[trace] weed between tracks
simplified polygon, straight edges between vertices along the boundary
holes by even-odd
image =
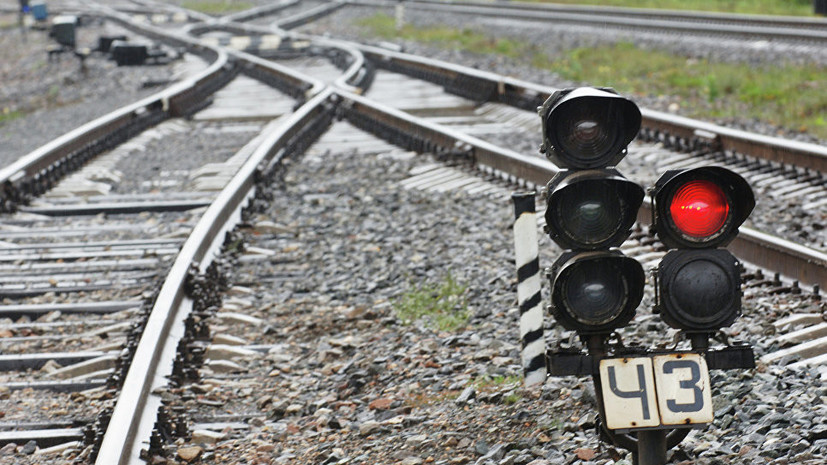
[[[466,295],[467,286],[459,283],[449,274],[441,283],[435,284],[430,283],[422,284],[400,296],[394,303],[394,308],[397,315],[405,324],[410,324],[417,320],[424,319],[428,320],[428,325],[443,331],[452,331],[466,326],[471,316]]]
[[[429,43],[448,49],[456,49],[482,54],[503,56],[528,62],[535,67],[552,71],[565,79],[591,85],[610,86],[625,94],[668,96],[675,100],[680,113],[686,116],[700,118],[751,118],[798,131],[807,131],[818,138],[827,138],[827,95],[822,90],[827,87],[827,72],[820,66],[781,64],[774,66],[757,66],[745,64],[712,62],[705,59],[689,58],[663,51],[641,49],[631,43],[620,43],[593,48],[575,48],[558,55],[551,55],[535,45],[507,38],[496,38],[468,29],[459,30],[445,27],[418,28],[408,24],[397,32],[394,18],[384,14],[378,14],[358,22],[360,26],[383,38],[412,40]]]

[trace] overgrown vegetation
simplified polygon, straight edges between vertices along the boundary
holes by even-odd
[[[687,58],[663,51],[641,49],[630,43],[622,43],[594,48],[571,49],[562,55],[549,56],[545,51],[526,43],[509,39],[488,37],[481,33],[467,29],[459,30],[447,28],[417,28],[407,25],[397,32],[394,18],[380,14],[364,20],[361,26],[384,38],[400,38],[478,53],[507,56],[559,74],[563,78],[587,85],[610,86],[627,95],[665,95],[676,98],[681,114],[697,118],[732,117],[752,118],[796,130],[808,131],[819,138],[827,138],[827,92],[827,70],[820,66],[784,64],[758,66],[745,64],[717,63],[704,59]]]
[[[812,0],[522,0],[549,3],[576,4],[589,4],[607,6],[685,10],[694,10],[752,14],[810,16],[814,16]]]
[[[621,43],[610,46],[570,50],[565,57],[555,58],[535,55],[534,63],[540,67],[551,70],[569,80],[613,87],[622,93],[642,93],[676,96],[681,98],[682,113],[698,117],[749,117],[797,130],[807,130],[821,137],[827,137],[827,95],[823,91],[827,83],[827,72],[823,67],[798,65],[759,66],[711,62],[705,59],[689,59],[665,52],[641,49],[629,43]]]
[[[424,318],[430,327],[436,328],[442,331],[452,331],[466,326],[471,316],[466,296],[467,286],[459,283],[450,274],[437,284],[428,283],[422,284],[400,296],[394,303],[394,310],[405,325]]]
[[[252,8],[256,5],[251,2],[228,0],[204,0],[200,1],[184,1],[181,6],[186,9],[189,9],[212,15],[216,15],[227,14]]]
[[[403,26],[401,30],[397,30],[395,18],[382,13],[362,19],[358,22],[358,26],[384,38],[400,38],[437,44],[445,47],[472,51],[483,54],[496,54],[515,58],[524,54],[528,48],[523,43],[506,38],[492,38],[468,29],[457,29],[446,27],[416,28],[410,25]]]

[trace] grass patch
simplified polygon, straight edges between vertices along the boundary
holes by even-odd
[[[450,274],[437,284],[422,284],[404,294],[394,302],[394,309],[398,317],[402,320],[403,324],[409,324],[421,319],[426,319],[430,327],[445,331],[453,331],[466,326],[471,316],[468,306],[466,294],[467,286],[460,284]]]
[[[827,85],[827,75],[824,68],[813,65],[752,66],[743,64],[715,63],[707,60],[689,59],[664,52],[640,49],[629,42],[596,48],[582,48],[569,51],[566,56],[554,59],[540,54],[534,54],[534,65],[551,70],[569,80],[613,87],[623,94],[645,93],[678,96],[681,100],[682,113],[695,117],[750,117],[792,129],[809,131],[822,138],[827,137],[827,95],[822,91]]]
[[[476,390],[484,392],[493,392],[498,391],[506,394],[502,397],[501,402],[506,405],[512,405],[518,402],[522,399],[522,392],[518,389],[522,383],[522,377],[513,375],[507,376],[496,375],[498,376],[484,375],[475,379],[470,383]]]
[[[579,4],[587,4],[608,6],[684,10],[694,10],[733,13],[777,15],[808,16],[814,16],[813,0],[523,0],[544,3]]]
[[[414,408],[426,408],[430,406],[453,401],[459,397],[459,391],[443,391],[438,393],[412,393],[404,399],[404,403],[407,407]]]
[[[361,19],[356,23],[359,27],[368,30],[373,34],[388,39],[397,38],[437,44],[445,48],[452,48],[472,51],[483,54],[493,54],[515,58],[526,55],[530,48],[521,42],[506,38],[498,38],[490,37],[470,29],[456,29],[445,27],[417,28],[407,24],[397,31],[394,18],[385,14],[380,13],[370,17]]]
[[[522,382],[522,378],[519,376],[504,376],[498,375],[496,376],[484,375],[477,378],[471,383],[476,389],[483,390],[495,388],[500,388],[507,385],[517,385]]]
[[[550,56],[543,50],[526,43],[504,38],[492,38],[475,31],[444,28],[418,28],[408,25],[396,32],[394,18],[382,13],[358,22],[365,30],[387,39],[398,38],[428,43],[441,47],[459,49],[476,53],[499,55],[521,60],[536,67],[549,70],[568,80],[579,82],[585,85],[610,86],[627,95],[664,95],[678,97],[681,115],[699,118],[752,118],[794,130],[807,131],[819,138],[827,138],[827,92],[827,69],[813,65],[792,65],[756,66],[744,64],[716,63],[703,59],[691,59],[666,52],[641,49],[630,43],[621,43],[609,46],[573,49],[560,56]]]
[[[211,1],[205,0],[207,1],[184,1],[181,6],[186,9],[190,9],[204,13],[214,15],[226,14],[249,9],[254,7],[255,5],[250,2],[227,0],[215,0]]]
[[[4,108],[0,113],[0,126],[6,123],[25,116],[23,112],[19,110],[12,110],[8,108]]]

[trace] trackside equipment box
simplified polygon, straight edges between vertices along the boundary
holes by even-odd
[[[47,7],[45,2],[33,2],[30,7],[33,18],[37,21],[44,21],[47,19],[48,15]]]

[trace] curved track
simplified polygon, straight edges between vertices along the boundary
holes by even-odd
[[[192,330],[192,322],[187,322],[189,311],[204,312],[198,290],[217,286],[209,266],[226,232],[238,222],[241,207],[254,199],[256,182],[272,178],[289,155],[303,152],[337,116],[354,126],[409,150],[433,153],[461,168],[453,175],[439,167],[419,168],[405,184],[407,188],[496,190],[502,181],[531,187],[543,185],[557,170],[545,160],[511,151],[475,135],[460,123],[449,128],[448,118],[437,114],[449,107],[466,114],[483,101],[519,109],[534,109],[553,89],[466,68],[356,44],[275,32],[289,45],[289,53],[329,57],[344,73],[337,77],[326,64],[321,81],[240,51],[227,51],[156,27],[136,23],[122,14],[109,11],[109,17],[147,35],[207,54],[214,62],[201,76],[92,122],[38,150],[0,172],[4,184],[3,205],[6,210],[16,209],[43,193],[74,168],[124,140],[168,118],[191,113],[202,106],[203,99],[230,81],[239,71],[299,98],[300,106],[262,138],[197,223],[181,247],[144,323],[142,335],[133,337],[132,364],[123,367],[122,390],[112,413],[85,436],[87,441],[100,443],[96,464],[134,463],[146,447],[154,428],[156,447],[159,440],[156,418],[162,397],[152,393],[165,386],[182,336]],[[825,150],[821,147],[769,138],[644,110],[643,139],[705,155],[723,154],[719,161],[767,160],[771,175],[820,186]],[[743,228],[739,240],[731,246],[738,256],[758,266],[819,287],[827,282],[827,255],[754,230]],[[421,96],[416,98],[417,115],[381,103],[387,96],[382,84],[398,91],[422,79],[470,100],[440,97],[431,109],[423,109]],[[189,27],[191,33],[202,34],[218,30],[251,35],[274,34],[273,30],[230,22],[273,12],[268,10],[227,18],[225,22]],[[659,255],[644,231],[638,231],[624,247],[655,261]],[[796,292],[776,279],[767,280],[755,273],[751,288]],[[464,180],[462,165],[492,177],[488,185]],[[321,68],[311,60],[291,63],[310,75]],[[290,26],[322,13],[313,11],[282,23]],[[682,158],[675,163],[706,163],[703,159]],[[163,429],[171,427],[169,418],[157,420]],[[760,162],[748,161],[745,165],[763,169]],[[391,75],[410,76],[394,82]],[[645,223],[649,216],[642,212],[640,222]]]

